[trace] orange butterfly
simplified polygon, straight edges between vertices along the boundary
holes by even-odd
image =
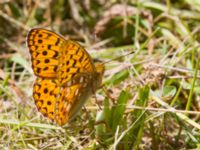
[[[33,95],[36,105],[38,109],[42,114],[58,124],[62,126],[74,117],[88,98],[93,93],[99,88],[101,84],[104,71],[104,65],[101,63],[95,63],[85,49],[76,42],[71,40],[66,40],[61,36],[51,31],[44,29],[38,28],[30,30],[27,36],[27,43],[31,56],[32,66],[34,73],[37,77],[33,89]]]

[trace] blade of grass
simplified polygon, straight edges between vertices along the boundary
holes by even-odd
[[[192,83],[192,87],[189,94],[188,100],[186,106],[186,108],[184,109],[189,110],[192,102],[192,98],[194,89],[195,83],[197,76],[198,70],[200,59],[200,55],[198,55],[197,64],[196,62],[194,77]]]
[[[32,127],[39,128],[53,129],[56,130],[64,130],[60,127],[58,127],[51,125],[38,123],[34,123],[24,122],[14,121],[8,120],[0,119],[0,124],[4,124],[15,125],[19,127],[20,125],[21,127],[24,126]]]

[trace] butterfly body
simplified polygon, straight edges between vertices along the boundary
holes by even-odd
[[[73,118],[81,108],[82,106],[89,97],[91,95],[100,87],[104,70],[104,65],[100,64],[95,64],[90,56],[85,49],[76,42],[71,40],[66,40],[62,37],[55,33],[48,30],[42,29],[33,29],[28,33],[27,40],[27,44],[29,48],[31,55],[32,65],[34,73],[37,77],[33,89],[33,96],[36,105],[38,109],[42,114],[58,124],[63,125]]]

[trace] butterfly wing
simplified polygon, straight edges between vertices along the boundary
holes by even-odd
[[[60,125],[61,125],[65,124],[68,120],[72,119],[79,110],[84,103],[92,93],[92,87],[91,82],[96,82],[91,80],[95,71],[95,67],[92,60],[90,56],[85,49],[76,42],[69,40],[63,44],[61,49],[62,49],[60,57],[60,65],[58,73],[58,78],[61,89],[60,92],[61,90],[60,96],[58,100],[58,104],[56,109],[57,111],[56,122]]]
[[[59,35],[55,33],[45,29],[35,28],[37,29],[34,29],[30,30],[27,36],[27,45],[29,49],[31,56],[33,70],[36,76],[43,77],[51,78],[55,78],[57,75],[59,61],[58,59],[60,52],[61,49],[60,48],[65,39],[63,38]]]
[[[71,81],[70,80],[78,74],[81,73],[92,74],[95,70],[95,69],[92,58],[90,56],[85,49],[76,42],[71,40],[68,40],[62,45],[61,50],[62,48],[61,54],[59,59],[60,65],[58,73],[59,80],[61,85],[68,84],[66,83]]]
[[[74,80],[71,82],[72,84],[68,86],[67,85],[62,87],[60,91],[61,91],[60,96],[57,102],[58,102],[56,106],[56,122],[61,126],[68,122],[70,120],[74,118],[74,117],[81,108],[82,106],[88,98],[92,93],[92,88],[91,83],[89,79],[89,75],[83,74],[79,74],[71,80]]]
[[[55,118],[55,109],[57,97],[58,97],[60,92],[59,93],[58,80],[54,79],[56,80],[50,79],[46,79],[38,77],[35,82],[33,88],[33,97],[35,101],[35,103],[39,111],[45,116],[49,118],[49,119],[53,121]]]

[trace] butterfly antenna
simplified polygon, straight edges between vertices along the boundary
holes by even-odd
[[[115,58],[104,62],[101,64],[105,64],[110,62],[114,60],[116,60],[129,55],[135,53],[134,51],[131,52],[126,54]]]

